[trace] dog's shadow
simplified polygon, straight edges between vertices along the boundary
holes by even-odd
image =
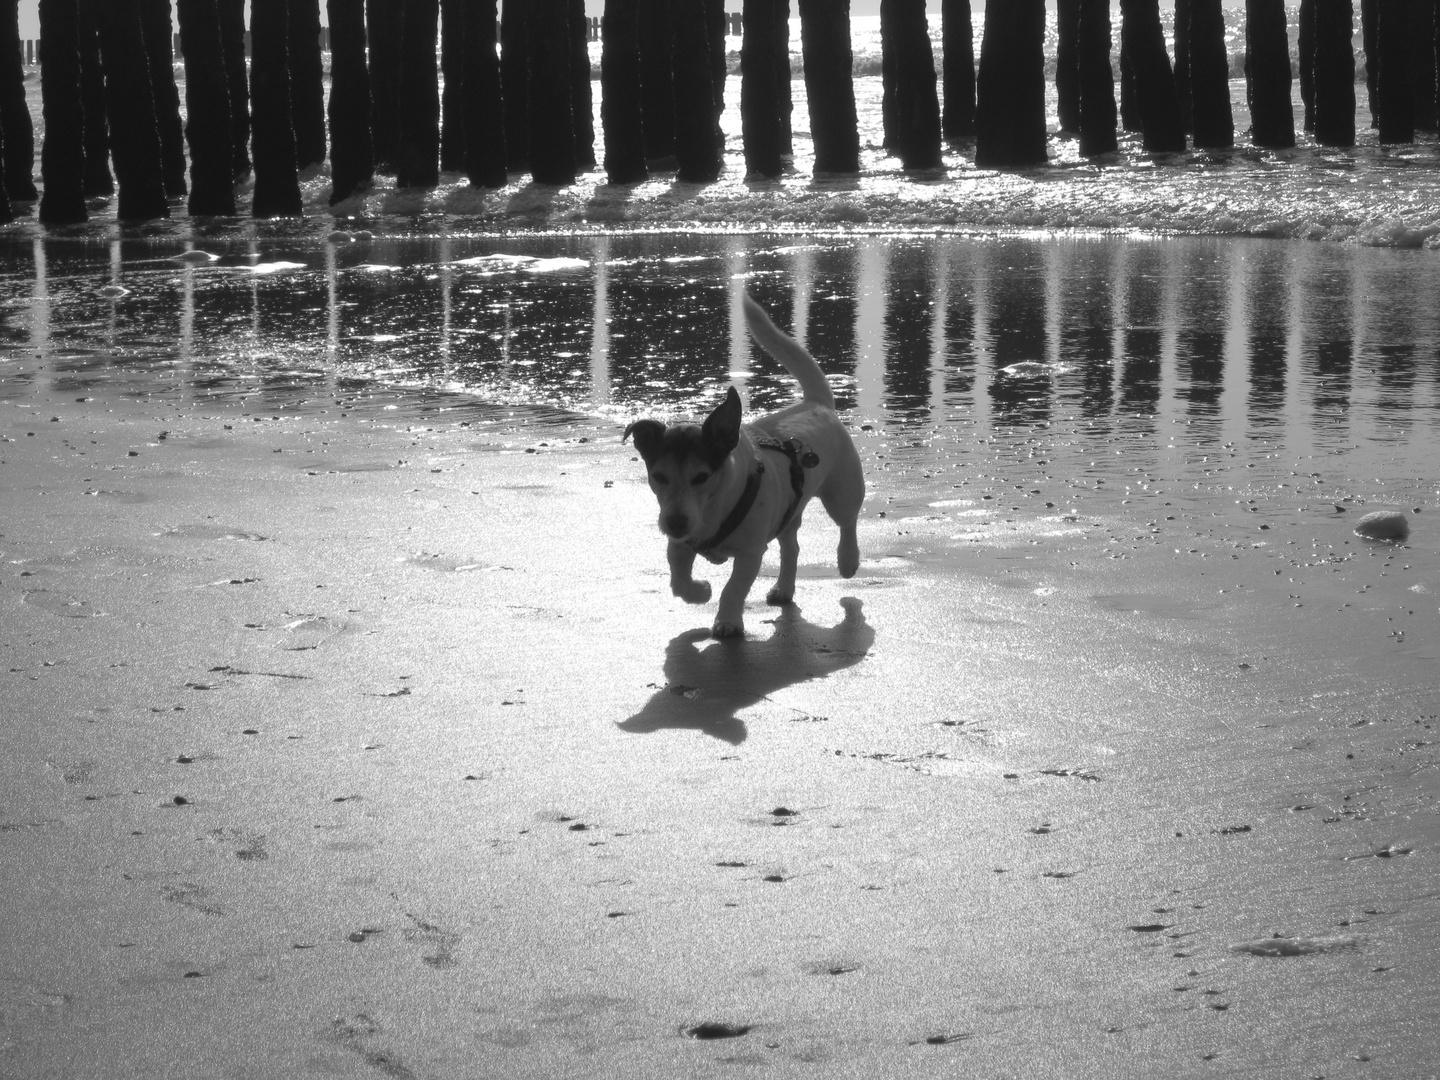
[[[784,687],[850,667],[865,657],[874,641],[874,630],[865,620],[860,599],[846,597],[840,601],[846,615],[834,627],[821,627],[803,619],[798,607],[786,604],[774,620],[774,633],[764,641],[745,638],[716,640],[701,649],[711,632],[700,628],[677,635],[667,646],[664,670],[667,685],[657,691],[639,712],[616,725],[631,733],[649,733],[664,729],[693,729],[736,746],[748,737],[745,723],[736,714]]]

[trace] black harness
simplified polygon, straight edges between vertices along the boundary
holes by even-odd
[[[794,438],[780,440],[767,436],[753,439],[756,448],[783,453],[788,459],[793,498],[775,531],[767,540],[772,540],[785,529],[801,500],[804,486],[804,469],[818,466],[819,458],[809,447]],[[739,500],[711,538],[703,543],[691,545],[698,554],[706,555],[721,544],[740,524],[752,509],[758,494],[765,467],[763,460],[748,478]]]

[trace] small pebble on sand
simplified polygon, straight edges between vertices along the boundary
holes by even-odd
[[[1396,511],[1375,511],[1364,515],[1355,523],[1354,534],[1368,539],[1392,540],[1404,539],[1409,533],[1409,520],[1403,513]]]

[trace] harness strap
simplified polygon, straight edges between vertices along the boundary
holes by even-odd
[[[819,464],[818,455],[794,438],[781,441],[768,436],[754,439],[757,448],[783,453],[789,460],[793,498],[770,540],[784,530],[798,506],[803,494],[805,468],[812,468]],[[761,479],[766,469],[762,461],[748,478],[740,499],[712,537],[703,543],[691,545],[698,554],[705,554],[721,544],[740,524],[752,509],[758,495]]]

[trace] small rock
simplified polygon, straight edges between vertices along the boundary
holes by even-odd
[[[1409,533],[1409,520],[1403,513],[1396,511],[1376,511],[1364,515],[1355,523],[1354,534],[1369,539],[1390,540],[1404,539]]]

